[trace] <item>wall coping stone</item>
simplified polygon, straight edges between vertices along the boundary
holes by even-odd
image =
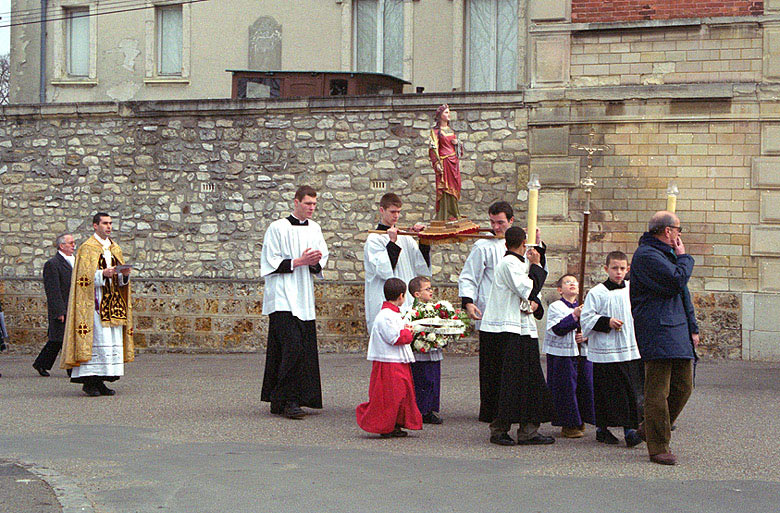
[[[526,103],[532,104],[546,101],[565,100],[579,101],[594,100],[602,100],[611,101],[635,99],[695,99],[732,98],[736,96],[735,88],[733,83],[698,83],[694,84],[669,84],[641,86],[637,85],[588,87],[548,88],[550,89],[537,88],[526,90],[525,97]]]
[[[183,115],[209,115],[215,112],[245,114],[255,112],[279,113],[292,111],[331,110],[342,112],[353,110],[408,111],[412,110],[431,111],[443,103],[448,103],[456,108],[465,109],[507,108],[522,107],[524,103],[524,90],[504,92],[475,92],[386,95],[346,97],[320,97],[276,100],[262,99],[235,100],[231,99],[183,100],[164,100],[117,102],[54,103],[44,104],[19,104],[0,106],[0,117],[61,117],[77,115],[118,115],[122,117],[136,117],[178,114]]]
[[[529,32],[536,33],[609,31],[631,29],[639,29],[696,26],[705,25],[725,25],[750,23],[757,24],[776,22],[780,21],[780,15],[775,14],[771,15],[765,15],[751,16],[729,16],[686,18],[643,20],[611,22],[593,22],[573,23],[569,22],[549,23],[529,23]]]

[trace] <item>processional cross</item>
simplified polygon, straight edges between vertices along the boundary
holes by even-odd
[[[592,190],[596,183],[592,176],[593,156],[595,152],[605,152],[612,148],[607,144],[599,145],[595,144],[596,135],[591,127],[588,144],[570,144],[571,149],[579,151],[583,151],[587,153],[587,164],[585,175],[581,178],[580,183],[585,192],[585,204],[583,214],[583,226],[581,244],[581,253],[579,279],[579,291],[578,304],[582,305],[584,293],[584,280],[586,260],[589,219],[590,213],[590,200]]]

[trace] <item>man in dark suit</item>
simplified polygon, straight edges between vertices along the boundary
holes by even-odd
[[[56,240],[57,254],[46,262],[43,270],[44,286],[47,299],[48,313],[48,341],[33,364],[33,366],[41,376],[50,376],[49,371],[53,365],[62,347],[72,271],[74,262],[75,240],[71,234],[62,234]]]

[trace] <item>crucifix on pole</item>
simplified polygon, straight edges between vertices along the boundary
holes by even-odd
[[[579,289],[578,304],[583,305],[584,289],[584,281],[586,261],[590,208],[591,192],[596,183],[592,176],[593,156],[595,152],[605,152],[611,148],[607,144],[599,145],[595,144],[595,134],[592,127],[589,134],[588,144],[570,144],[571,149],[586,152],[587,158],[585,175],[581,178],[580,183],[584,190],[585,194],[585,202],[583,214],[583,226],[581,244],[581,251],[579,275]]]

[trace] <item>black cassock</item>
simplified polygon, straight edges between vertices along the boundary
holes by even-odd
[[[302,406],[313,408],[322,408],[322,398],[319,368],[315,320],[303,321],[294,317],[290,311],[272,312],[269,317],[268,338],[264,376],[260,400],[282,405],[289,401],[295,402]]]

